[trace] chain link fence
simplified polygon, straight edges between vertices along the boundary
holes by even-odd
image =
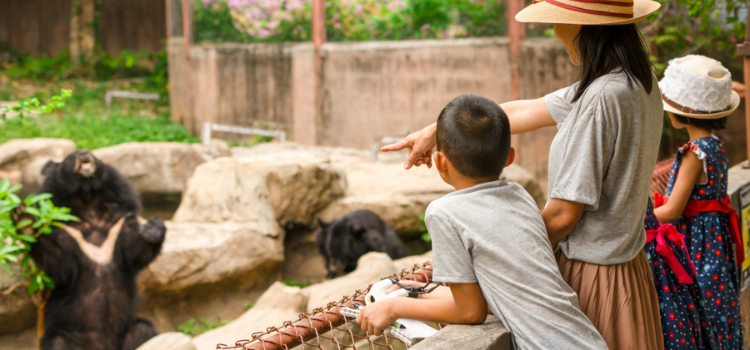
[[[371,285],[364,289],[355,291],[353,295],[345,296],[337,302],[331,302],[324,307],[316,308],[310,313],[301,314],[296,321],[287,321],[278,327],[270,327],[263,331],[252,333],[250,339],[238,340],[234,345],[218,344],[216,349],[278,350],[297,349],[381,349],[398,350],[407,348],[406,344],[397,338],[385,334],[379,337],[370,336],[357,325],[353,320],[345,318],[340,312],[340,308],[345,306],[353,309],[353,303],[365,304],[364,298],[372,286]],[[404,269],[398,274],[389,277],[397,277],[402,280],[409,280],[423,283],[432,282],[432,266],[430,261],[421,264],[417,264],[410,270]]]

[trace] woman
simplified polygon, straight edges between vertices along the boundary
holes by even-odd
[[[659,3],[648,0],[538,0],[515,16],[521,22],[553,23],[556,37],[566,46],[572,62],[581,67],[580,82],[539,99],[509,102],[501,105],[510,118],[512,133],[517,134],[557,124],[558,132],[551,146],[549,166],[549,201],[542,213],[563,277],[578,294],[581,308],[601,333],[610,349],[663,349],[658,301],[647,259],[643,250],[646,237],[643,222],[648,201],[650,180],[657,156],[662,127],[662,103],[656,79],[651,72],[645,44],[634,24],[659,9]],[[431,153],[435,143],[435,128],[433,124],[395,144],[384,147],[383,151],[411,149],[405,168],[425,164],[431,166]]]

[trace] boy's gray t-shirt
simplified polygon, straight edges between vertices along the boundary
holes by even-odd
[[[540,213],[533,199],[520,185],[501,179],[451,193],[431,203],[426,211],[425,220],[428,231],[432,238],[433,254],[433,279],[440,282],[453,283],[478,283],[492,313],[498,316],[513,334],[519,350],[545,350],[552,349],[569,350],[607,349],[606,344],[593,325],[580,309],[576,294],[561,277]]]
[[[567,237],[558,246],[568,259],[603,265],[611,265],[631,261],[643,249],[646,239],[643,222],[645,216],[653,170],[657,159],[663,120],[663,107],[657,80],[653,77],[652,91],[648,93],[636,80],[628,81],[628,76],[620,69],[595,80],[576,103],[570,103],[578,87],[578,83],[545,96],[544,101],[551,116],[557,122],[558,132],[551,145],[549,159],[549,198],[561,199],[584,204],[584,212],[579,222]]]

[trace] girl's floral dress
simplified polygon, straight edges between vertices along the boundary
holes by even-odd
[[[731,218],[724,204],[724,210],[707,211],[702,204],[712,204],[727,203],[727,184],[728,162],[721,141],[713,136],[698,139],[685,144],[677,153],[671,172],[665,195],[670,197],[685,152],[694,152],[702,162],[707,176],[707,183],[695,185],[683,215],[674,224],[678,231],[685,236],[685,243],[696,269],[698,281],[712,318],[719,342],[723,350],[743,349],[743,340],[740,311],[738,273],[735,250],[732,245],[736,231],[730,230]],[[704,209],[694,210],[688,215],[691,207]],[[735,242],[741,248],[742,242]],[[657,198],[657,207],[661,200]]]
[[[678,233],[672,225],[662,225],[653,213],[653,204],[649,199],[645,222],[645,227],[648,239],[645,248],[658,296],[665,350],[720,350],[713,324],[700,288],[695,278],[695,271],[686,251],[682,235]]]

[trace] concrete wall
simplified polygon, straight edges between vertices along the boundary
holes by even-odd
[[[324,45],[323,83],[324,101],[322,120],[319,130],[318,144],[359,148],[368,148],[374,140],[383,136],[402,135],[418,130],[435,121],[443,107],[452,99],[461,94],[476,93],[498,101],[510,100],[509,41],[505,38],[489,38],[446,41],[435,40],[391,42],[338,43]]]
[[[204,44],[191,47],[187,59],[181,38],[174,38],[169,44],[170,93],[172,118],[176,122],[184,124],[195,134],[199,134],[204,121],[246,126],[268,127],[287,131],[290,139],[301,144],[335,146],[369,149],[374,141],[383,136],[402,136],[434,122],[442,108],[454,97],[468,93],[480,94],[501,103],[511,99],[510,83],[509,42],[504,38],[347,43],[326,43],[322,49],[322,74],[317,77],[314,70],[314,49],[310,43],[284,44]],[[573,83],[572,67],[565,50],[555,39],[543,38],[527,40],[521,47],[520,88],[521,98],[536,98]],[[557,128],[547,128],[518,137],[518,163],[533,173],[546,193],[547,166],[550,144]],[[318,77],[322,86],[322,113],[316,114],[315,96]]]

